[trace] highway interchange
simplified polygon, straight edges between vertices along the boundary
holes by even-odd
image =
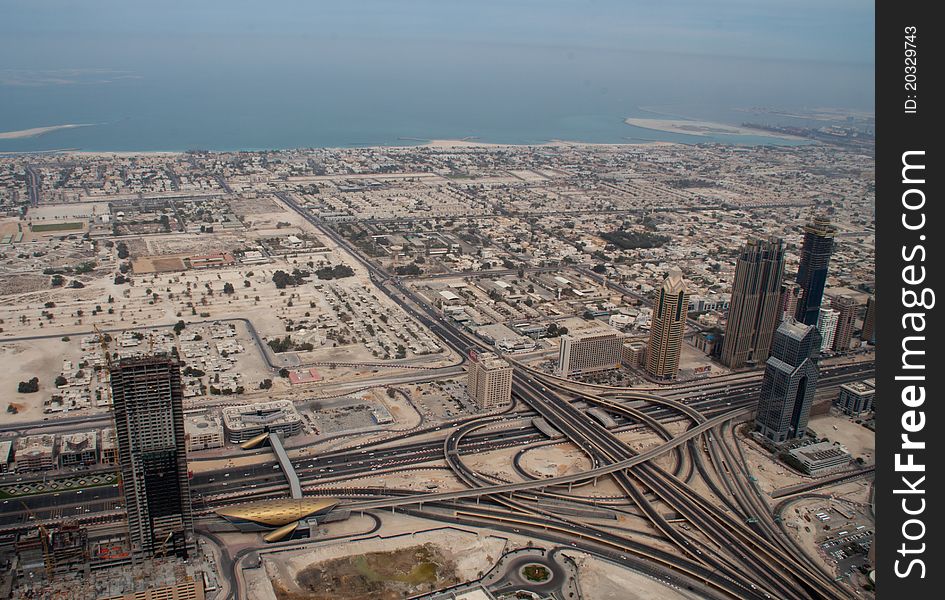
[[[306,493],[332,495],[342,499],[341,509],[373,515],[385,509],[434,520],[505,531],[590,553],[707,598],[844,599],[852,595],[797,545],[753,482],[735,426],[756,406],[761,374],[752,372],[668,387],[662,391],[582,385],[542,373],[514,361],[513,404],[504,413],[464,418],[293,461]],[[273,459],[257,464],[194,474],[191,485],[199,531],[207,535],[213,509],[224,505],[286,494],[285,480]],[[30,519],[49,520],[75,515],[85,521],[116,519],[123,513],[117,487],[97,488],[24,497],[23,502],[5,501],[0,506],[0,535],[30,527]],[[288,194],[278,197],[366,267],[373,283],[459,355],[483,344],[435,311],[405,283],[372,264],[337,233],[314,218]],[[518,460],[526,449],[553,443],[571,443],[587,457],[593,468],[580,473],[537,479],[521,468]],[[466,487],[460,490],[422,492],[357,486],[357,478],[386,473],[448,468]],[[515,447],[517,481],[504,481],[467,466],[469,455]],[[868,377],[873,368],[872,361],[823,367],[818,392],[827,397],[841,384]],[[647,521],[649,530],[624,530],[595,518],[603,510],[625,511]],[[657,435],[662,443],[644,452],[636,452],[620,434],[630,429]],[[599,478],[610,478],[621,495],[604,497],[585,492]],[[538,416],[564,436],[551,441],[532,424]],[[609,428],[587,411],[596,407],[607,413],[616,426]],[[236,556],[227,558],[228,577],[238,580]],[[686,429],[675,436],[666,425],[684,421]]]

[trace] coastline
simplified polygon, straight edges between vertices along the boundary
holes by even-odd
[[[86,123],[82,124],[66,124],[32,128],[20,130],[4,132],[0,132],[0,140],[27,139],[47,134],[55,131],[94,126],[94,123]]]
[[[806,140],[806,138],[784,134],[779,134],[764,130],[709,121],[682,119],[670,119],[636,118],[631,117],[624,120],[625,124],[644,129],[669,133],[702,137],[709,137],[715,135],[752,136],[795,141]]]

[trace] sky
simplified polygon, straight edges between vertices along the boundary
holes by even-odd
[[[48,68],[90,68],[126,44],[171,45],[187,40],[214,39],[231,44],[259,45],[277,36],[292,48],[292,38],[321,41],[367,40],[394,43],[413,42],[482,45],[502,45],[579,50],[583,48],[790,60],[873,64],[874,9],[872,3],[861,0],[477,0],[346,0],[337,2],[276,0],[272,1],[218,0],[139,2],[124,0],[4,0],[0,25],[0,66],[8,69],[42,65]],[[120,64],[120,55],[110,58]]]

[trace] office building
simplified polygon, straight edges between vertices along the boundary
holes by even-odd
[[[189,452],[224,447],[224,431],[221,421],[216,415],[205,413],[189,414],[185,420],[185,431],[187,442],[187,451]]]
[[[821,332],[822,340],[820,352],[826,352],[832,349],[839,320],[839,312],[830,308],[821,308],[819,312],[819,317],[816,324],[817,329]]]
[[[470,352],[470,364],[467,389],[469,395],[481,409],[488,410],[510,404],[512,387],[513,370],[510,364],[493,353],[482,353]]]
[[[861,336],[861,340],[875,345],[875,295],[868,298]]]
[[[835,351],[841,352],[849,350],[851,347],[855,322],[859,306],[855,300],[849,296],[839,296],[832,301],[831,306],[837,312],[838,320],[832,346]]]
[[[0,440],[0,473],[5,473],[9,471],[13,456],[13,440]]]
[[[827,217],[817,216],[803,228],[805,233],[800,256],[800,262],[796,281],[804,291],[798,300],[794,318],[805,324],[815,325],[819,316],[829,263],[834,247],[834,239],[836,228]]]
[[[858,416],[872,411],[875,394],[875,381],[871,379],[866,381],[853,382],[841,385],[839,394],[835,404],[845,415]]]
[[[851,455],[841,446],[828,441],[824,441],[790,450],[789,454],[797,461],[803,471],[810,475],[818,475],[849,466],[852,460]]]
[[[770,355],[766,362],[756,420],[756,429],[773,441],[779,443],[789,439],[802,437],[806,431],[810,407],[814,397],[818,377],[817,358],[822,338],[816,327],[788,319],[783,322],[775,332]]]
[[[15,451],[16,471],[20,472],[53,470],[55,466],[54,454],[56,437],[51,434],[40,434],[42,435],[24,436],[17,439]]]
[[[186,558],[193,545],[193,524],[186,454],[180,367],[176,360],[164,355],[124,359],[110,367],[110,374],[120,473],[127,512],[132,553],[135,557],[174,555]]]
[[[779,321],[783,321],[787,318],[794,318],[799,300],[803,294],[803,288],[795,282],[783,282],[781,286],[781,293],[779,303]]]
[[[560,336],[558,367],[557,373],[565,378],[572,375],[619,368],[621,359],[623,336],[616,331],[593,330],[584,332],[571,333]]]
[[[750,238],[738,257],[728,315],[728,319],[721,352],[721,362],[732,369],[763,363],[767,359],[773,334],[780,320],[778,313],[781,296],[781,281],[784,264],[784,245],[781,239],[772,237],[767,239]]]
[[[229,407],[224,408],[222,412],[223,424],[227,440],[233,443],[241,443],[249,440],[261,434],[275,432],[287,437],[301,433],[303,424],[302,418],[291,401],[287,400],[280,400],[263,403]]]
[[[60,435],[59,463],[62,468],[73,467],[83,465],[88,466],[98,462],[98,455],[97,432],[93,431],[89,431]]]
[[[101,464],[118,464],[118,454],[116,434],[114,429],[110,428],[101,430],[100,458]]]
[[[673,267],[661,287],[653,313],[649,341],[645,359],[647,372],[658,379],[672,379],[676,377],[679,366],[679,361],[686,324],[688,300],[686,284],[679,269]]]
[[[168,585],[162,585],[120,595],[104,597],[103,600],[205,600],[206,594],[203,577],[194,578],[187,575]]]
[[[629,342],[624,342],[622,346],[622,363],[624,366],[639,367],[644,365],[647,344],[643,341],[631,341]]]

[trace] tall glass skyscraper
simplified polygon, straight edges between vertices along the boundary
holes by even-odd
[[[804,227],[805,235],[801,251],[797,282],[803,289],[803,294],[798,300],[795,317],[799,321],[808,325],[816,325],[818,319],[827,277],[828,266],[834,247],[834,239],[836,228],[827,217],[818,215]]]
[[[775,333],[769,358],[767,359],[756,420],[756,429],[774,442],[781,442],[794,438],[802,437],[806,431],[809,412],[814,396],[819,373],[816,361],[822,341],[817,327],[788,319],[781,324]]]
[[[132,553],[136,556],[173,555],[185,557],[193,546],[193,523],[186,454],[181,379],[179,363],[169,357],[145,357],[122,360],[110,368],[110,374],[120,471],[127,512]]]

